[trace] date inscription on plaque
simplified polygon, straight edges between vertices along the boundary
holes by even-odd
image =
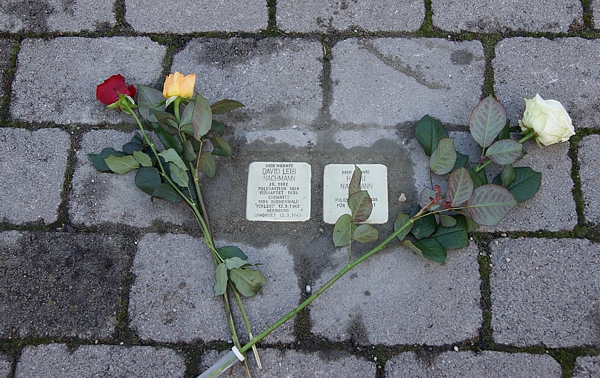
[[[323,204],[323,219],[325,223],[334,224],[341,215],[351,213],[347,203],[349,185],[355,168],[353,164],[331,164],[325,166],[324,173]],[[388,199],[387,176],[387,166],[380,164],[357,164],[362,171],[361,190],[367,190],[372,200],[373,206],[372,214],[365,223],[378,224],[386,223],[388,219]]]
[[[310,218],[311,180],[311,167],[308,163],[298,162],[254,162],[249,165],[246,210],[246,218],[251,221],[281,221],[285,222],[296,221],[305,221]]]

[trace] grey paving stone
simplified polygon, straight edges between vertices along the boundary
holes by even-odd
[[[250,0],[242,2],[232,2],[220,0],[204,0],[200,1],[188,0],[179,1],[175,9],[169,11],[169,17],[165,17],[165,6],[163,2],[158,0],[125,0],[126,11],[126,21],[138,32],[146,32],[155,33],[159,32],[180,33],[191,33],[196,32],[219,31],[233,32],[237,31],[256,32],[267,28],[268,20],[268,12],[267,3],[261,0]]]
[[[484,58],[482,46],[478,41],[462,42],[454,42],[441,39],[411,39],[385,38],[373,40],[365,39],[351,39],[339,42],[332,49],[331,74],[333,93],[330,111],[332,119],[343,124],[391,126],[417,121],[427,114],[439,119],[444,123],[467,125],[470,114],[479,101],[484,78]]]
[[[300,2],[289,0],[279,0],[277,4],[277,27],[286,32],[325,32],[333,30],[353,30],[358,29],[370,31],[415,31],[419,29],[425,17],[425,11],[424,2],[416,0],[387,0],[370,3],[351,1],[327,1],[311,0]]]
[[[13,33],[22,32],[61,32],[102,31],[115,26],[115,19],[114,4],[108,1],[78,0],[63,1],[59,0],[32,1],[14,0],[5,0],[0,5],[0,30]]]
[[[504,32],[515,30],[537,32],[559,32],[566,33],[572,25],[583,25],[583,10],[580,2],[576,0],[561,0],[518,2],[501,2],[490,0],[479,1],[469,0],[460,2],[449,0],[433,0],[432,5],[434,26],[448,31],[459,32],[463,31],[484,32]]]
[[[598,153],[598,149],[600,146],[600,136],[594,135],[585,137],[580,143],[578,152],[579,168],[579,174],[581,182],[581,188],[583,195],[585,220],[596,226],[600,224],[600,207],[598,205],[600,198],[600,194],[598,190],[600,186],[600,178],[598,175],[597,168],[600,163]]]
[[[0,215],[1,221],[17,224],[41,221],[47,224],[57,221],[58,213],[58,208],[62,200],[61,195],[70,145],[70,139],[68,134],[58,129],[41,129],[33,132],[24,129],[10,128],[0,128],[0,165],[2,169],[3,180],[0,184]]]
[[[484,351],[479,354],[468,352],[446,352],[436,356],[422,356],[412,352],[402,353],[386,362],[386,376],[390,378],[411,377],[427,377],[431,378],[452,377],[477,378],[482,377],[511,377],[515,378],[538,377],[562,377],[562,370],[559,364],[549,355],[534,355],[522,353],[507,353],[488,351]]]
[[[0,97],[3,97],[6,93],[5,91],[6,87],[6,83],[7,71],[11,66],[11,62],[13,50],[15,44],[8,40],[0,39],[0,93]]]
[[[9,358],[0,357],[0,377],[7,378],[8,378],[12,368],[12,363],[7,359]]]
[[[574,371],[572,372],[574,378],[590,378],[600,376],[600,356],[587,356],[583,357],[579,357],[576,359],[576,363]]]
[[[73,350],[63,344],[51,344],[24,348],[15,373],[15,378],[44,377],[127,377],[185,377],[185,362],[184,357],[173,350],[165,348],[143,347],[126,347],[110,345],[82,345]]]
[[[129,270],[133,254],[133,247],[125,237],[114,235],[26,232],[11,231],[0,233],[0,317],[0,337],[60,337],[101,338],[108,337],[113,333],[120,305],[120,297],[122,293],[122,283]]]
[[[130,293],[130,315],[131,325],[135,328],[142,339],[169,342],[183,341],[188,342],[199,339],[206,341],[219,340],[230,340],[221,298],[213,297],[214,267],[207,248],[202,240],[185,235],[165,234],[167,235],[146,234],[140,242],[134,264],[135,281]],[[294,308],[300,299],[296,276],[291,272],[293,263],[291,257],[284,247],[276,244],[260,250],[237,244],[248,256],[251,263],[261,263],[259,270],[266,276],[267,284],[257,297],[243,299],[243,303],[255,334],[259,333]],[[293,322],[289,322],[273,333],[266,341],[275,342],[293,342]],[[219,241],[218,245],[229,245]],[[240,324],[239,330],[246,329]],[[240,331],[240,337],[244,337],[244,333]]]
[[[512,124],[517,126],[517,120],[521,118],[525,107],[524,98],[533,98],[538,92],[543,99],[553,99],[561,102],[573,120],[574,128],[596,128],[600,123],[600,112],[596,100],[600,79],[597,73],[600,64],[596,58],[600,53],[600,40],[587,40],[580,38],[560,38],[553,40],[542,38],[531,38],[517,37],[501,40],[496,47],[496,54],[493,62],[495,83],[494,87],[496,96],[505,106]]]
[[[541,148],[533,141],[529,141],[524,144],[524,149],[527,153],[523,158],[514,164],[515,167],[531,167],[534,171],[542,173],[542,183],[536,195],[528,200],[520,203],[496,226],[481,228],[485,231],[535,231],[542,230],[553,231],[572,230],[577,224],[577,217],[576,206],[572,191],[574,186],[571,175],[572,162],[569,156],[569,143],[562,143]],[[498,168],[494,173],[494,166],[489,172],[494,176],[500,172]]]
[[[155,222],[165,222],[179,225],[186,224],[196,228],[195,221],[191,211],[182,203],[172,203],[158,199],[152,200],[151,197],[136,187],[134,181],[136,173],[132,171],[123,175],[98,172],[91,162],[87,154],[92,153],[97,154],[107,147],[111,147],[117,150],[122,150],[123,144],[129,142],[134,134],[109,130],[99,130],[85,133],[82,138],[79,149],[76,154],[77,161],[72,181],[72,187],[69,199],[69,212],[71,220],[76,224],[95,225],[106,223],[116,223],[125,224],[136,227],[149,227]]]
[[[208,99],[211,103],[224,98],[234,99],[243,103],[245,108],[237,110],[227,117],[219,117],[229,125],[244,129],[261,128],[277,128],[294,125],[303,126],[308,125],[315,121],[322,105],[322,90],[320,86],[322,71],[321,59],[323,54],[323,48],[319,42],[306,40],[270,38],[259,40],[233,38],[228,40],[212,39],[193,39],[183,51],[174,56],[172,69],[185,73],[197,73],[196,91]]]
[[[326,378],[349,377],[373,377],[377,374],[375,364],[340,351],[322,351],[315,353],[291,350],[259,349],[259,353],[263,367],[262,371],[258,369],[252,353],[247,353],[252,376],[259,377],[305,377]],[[227,352],[218,353],[210,350],[201,358],[201,369],[207,369]],[[241,378],[246,376],[242,366],[238,363],[225,373],[234,378]]]
[[[600,282],[595,279],[600,268],[600,246],[589,241],[578,239],[550,239],[522,238],[496,240],[491,244],[492,254],[491,286],[493,336],[497,343],[521,346],[542,344],[548,347],[600,346],[600,329],[597,322],[600,315]]]
[[[108,109],[95,98],[96,86],[114,74],[122,74],[129,84],[138,84],[151,85],[161,81],[162,63],[166,48],[146,37],[81,38],[77,37],[65,37],[48,40],[38,39],[26,39],[22,42],[18,57],[17,69],[12,88],[12,94],[10,111],[13,118],[28,122],[43,122],[47,121],[62,124],[82,123],[87,124],[128,122],[133,123],[132,119],[119,111]]]
[[[365,261],[333,285],[312,304],[310,309],[312,332],[333,341],[351,341],[359,345],[382,344],[386,345],[407,344],[418,344],[439,345],[452,343],[476,337],[482,321],[480,306],[478,252],[475,245],[463,249],[450,252],[446,264],[442,265],[421,259],[405,248],[391,248]],[[334,266],[326,270],[315,284],[315,289],[320,287],[346,264],[346,251],[338,250],[334,255],[337,260]]]

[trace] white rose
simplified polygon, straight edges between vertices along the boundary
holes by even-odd
[[[531,128],[535,134],[535,139],[538,144],[543,144],[547,146],[555,143],[567,141],[571,136],[575,134],[573,125],[570,117],[560,102],[553,100],[544,100],[537,94],[533,99],[525,99],[526,104],[526,108],[523,115],[523,119],[519,121],[519,125],[524,133],[528,133]]]

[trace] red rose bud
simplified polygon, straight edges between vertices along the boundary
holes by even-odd
[[[136,93],[136,89],[133,85],[127,86],[125,79],[122,75],[118,74],[119,75],[113,75],[101,84],[98,85],[96,91],[96,96],[99,101],[104,104],[107,105],[113,104],[119,100],[119,94],[123,94],[132,97],[134,97]]]

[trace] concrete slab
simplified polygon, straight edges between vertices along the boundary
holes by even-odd
[[[230,126],[243,129],[266,128],[279,128],[296,125],[301,127],[312,124],[317,118],[322,105],[323,92],[320,86],[322,67],[323,48],[318,41],[293,39],[267,38],[260,40],[233,38],[227,40],[213,39],[193,39],[184,50],[174,56],[172,69],[185,73],[196,73],[197,77],[195,90],[203,95],[211,103],[227,98],[242,102],[246,108],[238,109],[231,114],[217,117]]]
[[[171,203],[167,201],[158,199],[152,200],[150,196],[136,187],[134,182],[136,172],[133,171],[123,175],[97,172],[87,154],[91,153],[98,154],[107,146],[121,151],[123,144],[128,143],[134,134],[109,130],[99,130],[85,133],[81,139],[80,148],[76,153],[77,161],[72,181],[72,187],[69,198],[69,212],[71,220],[77,224],[83,224],[87,226],[107,223],[116,224],[125,224],[136,227],[149,227],[157,221],[180,225],[184,224],[194,228],[198,227],[191,211],[182,203]]]
[[[11,62],[13,51],[15,44],[9,40],[4,39],[0,39],[0,94],[0,98],[7,94],[6,89],[6,78],[8,77],[7,72],[10,67],[11,69]]]
[[[12,362],[7,359],[9,358],[0,357],[0,377],[7,378],[8,378],[11,373],[12,367]]]
[[[165,3],[158,0],[125,0],[126,13],[125,17],[127,22],[133,27],[136,32],[163,33],[177,33],[182,34],[213,31],[236,32],[256,32],[266,29],[268,24],[268,10],[266,2],[261,0],[250,0],[242,2],[231,2],[219,0],[203,0],[199,1],[191,0],[178,1],[176,6],[169,9],[169,17],[165,17]]]
[[[577,239],[550,239],[522,238],[520,239],[499,239],[491,243],[492,255],[491,286],[493,336],[496,343],[518,346],[539,345],[555,348],[577,346],[600,346],[600,330],[597,323],[600,312],[600,283],[595,278],[600,268],[600,246],[587,240]]]
[[[185,377],[185,360],[183,356],[173,350],[165,348],[143,347],[126,347],[111,345],[81,345],[74,350],[63,344],[50,344],[24,348],[15,373],[15,378],[44,377],[55,377],[76,378],[86,376],[119,377]]]
[[[600,356],[585,356],[583,357],[578,357],[576,360],[576,364],[575,368],[573,372],[573,378],[584,378],[591,377],[600,376]]]
[[[54,0],[37,1],[33,2],[14,0],[6,0],[0,6],[0,30],[11,33],[26,32],[44,33],[49,32],[67,32],[96,31],[101,32],[113,27],[116,23],[115,18],[114,4],[110,2],[89,0],[72,0],[68,1]]]
[[[58,216],[58,208],[62,200],[61,195],[70,146],[70,138],[68,134],[58,129],[40,129],[32,132],[24,129],[10,128],[0,128],[0,165],[2,169],[3,180],[0,184],[0,215],[1,221],[16,224],[22,224],[30,222],[41,222],[47,224],[55,222]]]
[[[207,249],[202,240],[185,235],[164,234],[166,235],[148,234],[143,237],[138,246],[138,251],[134,263],[134,273],[136,277],[130,296],[130,314],[131,326],[136,329],[142,339],[163,342],[190,342],[200,339],[204,341],[230,340],[221,298],[213,296],[214,272],[212,260]],[[282,246],[275,245],[260,250],[237,244],[249,257],[249,262],[262,264],[259,269],[267,279],[267,284],[256,297],[243,299],[243,303],[255,334],[259,333],[291,310],[298,304],[300,297],[296,277],[292,271],[293,267],[291,257]],[[293,322],[288,322],[265,340],[269,342],[290,342],[294,341]],[[230,245],[219,241],[218,246]],[[237,329],[245,329],[241,323]],[[240,338],[247,339],[244,335],[240,334]]]
[[[574,186],[571,176],[572,161],[569,155],[569,142],[562,143],[540,148],[534,141],[529,141],[524,144],[524,149],[527,154],[513,166],[517,167],[531,167],[534,171],[542,173],[542,182],[540,188],[534,197],[524,202],[519,203],[498,225],[491,227],[481,227],[481,231],[536,231],[540,230],[555,231],[572,230],[577,224],[577,217],[576,206],[572,191]],[[499,167],[494,173],[494,167],[490,167],[493,169],[485,170],[494,176],[500,172]]]
[[[490,0],[478,1],[470,0],[458,2],[447,0],[432,0],[433,20],[434,26],[446,31],[458,32],[467,31],[489,33],[501,33],[511,31],[518,31],[566,33],[572,25],[583,25],[583,10],[580,2],[576,0],[561,0],[518,2],[501,2]]]
[[[96,124],[104,122],[113,123],[123,122],[134,123],[132,119],[119,111],[108,109],[95,98],[96,86],[114,74],[122,74],[129,84],[136,84],[152,85],[158,83],[162,84],[162,61],[167,49],[146,37],[83,38],[77,37],[65,37],[48,40],[38,39],[26,39],[22,42],[18,57],[18,66],[12,86],[12,93],[10,113],[13,118],[27,122],[54,122],[60,124]]]
[[[264,369],[259,370],[251,353],[247,353],[252,376],[259,378],[282,377],[311,377],[326,378],[349,377],[374,377],[376,373],[375,363],[353,356],[341,351],[321,351],[315,353],[291,350],[265,349],[259,349],[259,354]],[[201,358],[201,368],[205,370],[223,356],[225,352],[218,353],[210,350]],[[241,378],[246,376],[241,364],[237,364],[227,373],[232,378]]]
[[[600,178],[596,170],[600,163],[600,158],[598,155],[598,148],[600,148],[600,136],[595,135],[591,135],[584,138],[580,141],[578,153],[579,170],[579,174],[581,182],[581,189],[583,194],[584,208],[584,215],[586,222],[590,223],[596,227],[600,224],[600,206],[598,205],[600,198],[600,194],[598,190],[600,186]]]
[[[446,264],[442,265],[421,259],[408,249],[400,248],[391,248],[367,260],[343,277],[318,298],[310,307],[310,311],[313,333],[333,341],[349,341],[361,345],[386,345],[411,344],[441,345],[476,338],[482,321],[480,302],[478,252],[475,245],[463,249],[450,252]],[[321,276],[314,285],[315,289],[320,287],[347,263],[346,251],[339,249],[333,253],[335,262]]]
[[[133,255],[133,249],[126,237],[114,235],[26,232],[7,231],[0,234],[0,293],[0,334],[2,338],[19,337],[52,337],[107,338],[113,333],[121,303],[122,283],[129,269]]]
[[[571,116],[575,128],[597,128],[600,124],[600,110],[597,105],[596,97],[600,83],[600,78],[597,74],[600,64],[596,58],[600,53],[600,40],[588,40],[580,38],[559,38],[555,39],[515,37],[502,40],[497,44],[495,57],[493,61],[495,83],[494,87],[496,96],[505,106],[512,124],[517,126],[525,108],[524,98],[533,98],[538,92],[542,98],[560,101]],[[544,59],[549,53],[553,59]]]
[[[450,377],[476,378],[483,377],[512,377],[516,378],[537,377],[562,377],[562,370],[558,362],[548,355],[536,355],[521,353],[507,353],[488,351],[484,351],[478,354],[471,352],[445,352],[438,355],[417,354],[413,352],[402,353],[386,362],[386,377],[392,378],[409,377],[429,377],[433,378]]]
[[[415,31],[419,29],[425,17],[425,7],[423,2],[418,0],[386,0],[373,3],[366,3],[350,1],[335,1],[325,2],[317,0],[311,0],[300,2],[289,0],[279,0],[277,4],[277,27],[286,32],[321,32],[350,30],[383,31]]]
[[[477,41],[454,42],[441,39],[414,39],[382,38],[373,40],[361,39],[350,39],[339,42],[332,48],[331,75],[333,93],[330,108],[331,118],[336,122],[344,124],[363,125],[394,126],[407,122],[417,121],[427,114],[446,123],[464,125],[468,125],[469,114],[479,101],[484,78],[484,68],[485,64],[482,45]]]

